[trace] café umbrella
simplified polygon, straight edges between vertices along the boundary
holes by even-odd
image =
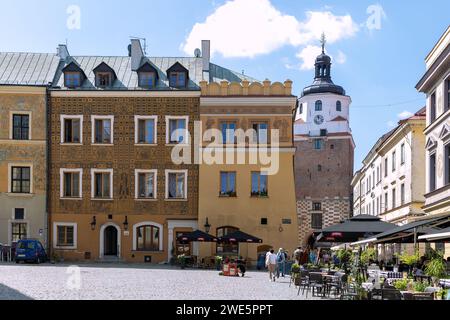
[[[342,222],[328,227],[322,230],[317,239],[318,242],[322,242],[345,243],[354,242],[386,231],[395,228],[395,224],[384,222],[378,217],[367,215],[358,215]]]
[[[218,241],[224,243],[263,243],[262,239],[260,239],[254,236],[248,234],[241,231],[236,231],[234,232],[226,235],[219,238]]]
[[[177,237],[177,241],[186,243],[193,242],[217,242],[217,238],[202,231],[198,230],[189,233],[183,234]]]

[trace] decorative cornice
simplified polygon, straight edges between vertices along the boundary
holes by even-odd
[[[63,90],[51,90],[50,93],[52,97],[117,97],[152,97],[159,98],[163,97],[172,98],[184,97],[188,98],[193,97],[200,97],[200,91],[147,91],[139,90],[133,91],[129,90],[113,91],[101,91],[87,90],[83,91],[79,90],[75,91]]]

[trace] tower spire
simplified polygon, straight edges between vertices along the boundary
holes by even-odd
[[[325,51],[326,37],[326,36],[324,32],[323,32],[321,36],[321,40],[320,40],[322,47],[322,52],[323,54],[325,53],[324,49]]]

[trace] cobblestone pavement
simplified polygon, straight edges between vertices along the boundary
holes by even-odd
[[[91,264],[80,265],[81,285],[79,290],[75,288],[77,284],[75,275],[68,265],[28,265],[0,264],[0,300],[9,299],[105,300],[156,300],[160,299],[195,300],[300,300],[322,299],[316,297],[297,295],[297,291],[293,286],[289,287],[289,277],[281,278],[275,282],[270,282],[267,273],[254,271],[247,272],[244,278],[240,277],[224,277],[218,275],[218,271],[196,270],[182,270],[168,266],[127,265],[123,264]]]

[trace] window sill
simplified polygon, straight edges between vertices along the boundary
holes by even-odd
[[[114,146],[114,144],[112,143],[91,143],[91,146]]]
[[[111,198],[91,198],[91,201],[112,201],[115,199]]]
[[[189,200],[187,199],[174,199],[166,198],[165,201],[170,202],[186,202]]]
[[[75,201],[79,201],[83,200],[83,198],[77,197],[71,197],[73,198],[69,197],[60,197],[60,200],[66,200]]]
[[[7,193],[8,196],[13,197],[33,197],[36,195],[33,193],[14,193],[11,192]]]
[[[156,143],[135,143],[134,145],[138,147],[152,146],[155,147],[153,146],[158,146],[158,144]]]
[[[70,249],[70,251],[77,250],[77,247],[75,246],[55,246],[52,248],[59,250],[69,251]]]
[[[185,144],[177,143],[166,143],[166,146],[169,147],[173,147],[177,146],[186,147],[190,146],[190,144],[183,143]]]
[[[135,198],[135,201],[148,202],[155,202],[159,200],[156,198]]]
[[[68,143],[64,142],[59,144],[62,146],[81,146],[84,144],[82,143]]]

